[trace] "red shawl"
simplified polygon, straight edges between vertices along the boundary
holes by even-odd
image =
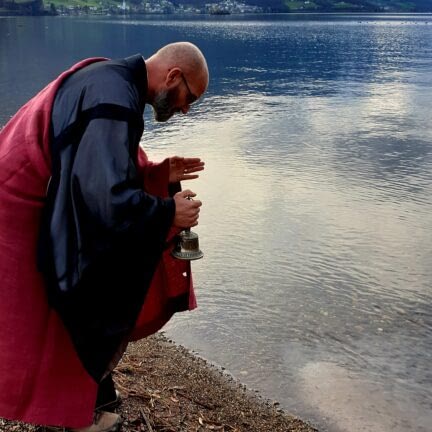
[[[8,123],[0,132],[0,393],[0,417],[19,420],[35,424],[64,426],[76,428],[91,424],[98,386],[84,369],[75,352],[67,332],[55,311],[50,308],[47,302],[43,280],[36,267],[36,248],[41,214],[50,173],[50,125],[51,111],[56,92],[65,78],[75,71],[93,62],[105,59],[97,58],[82,61],[61,75],[26,104]],[[173,259],[166,250],[158,266],[131,339],[135,340],[146,336],[160,329],[176,311],[196,308],[189,263]],[[138,156],[138,164],[144,174],[144,189],[151,194],[166,196],[168,189],[169,160],[159,164],[151,164],[141,150]],[[189,299],[185,305],[184,298]]]

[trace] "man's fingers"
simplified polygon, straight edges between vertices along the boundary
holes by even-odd
[[[185,164],[192,164],[205,163],[203,162],[202,162],[200,158],[183,158]]]
[[[180,192],[179,191],[180,196],[184,198],[193,197],[197,196],[195,195],[197,194],[188,189],[185,190]]]
[[[188,198],[197,196],[196,194],[187,188],[186,190],[179,192],[175,194],[174,199],[176,203],[176,212],[174,220],[174,224],[179,227],[185,228],[186,227],[196,226],[198,223],[199,214],[202,203],[200,200],[186,199]]]
[[[204,170],[204,167],[202,166],[195,166],[193,167],[185,168],[184,171],[184,173],[188,173],[202,171]]]
[[[183,175],[181,179],[181,181],[188,180],[190,180],[195,179],[200,177],[197,175]]]
[[[197,172],[205,170],[203,165],[194,165],[192,166],[185,166],[183,169],[183,174],[189,174],[193,172]]]

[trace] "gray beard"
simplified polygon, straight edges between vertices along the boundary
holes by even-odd
[[[157,94],[153,103],[154,117],[157,122],[166,122],[170,118],[171,118],[174,113],[171,106],[169,94],[167,90],[164,90]]]

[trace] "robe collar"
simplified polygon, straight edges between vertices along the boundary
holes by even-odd
[[[148,87],[147,70],[144,58],[140,53],[135,55],[131,56],[124,59],[131,71],[134,79],[134,82],[138,90],[139,94],[139,102],[142,113],[144,110]]]

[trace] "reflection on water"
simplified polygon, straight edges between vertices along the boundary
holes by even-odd
[[[386,398],[374,411],[386,410],[380,430],[427,430],[430,419],[430,349],[432,324],[430,303],[431,259],[431,160],[427,142],[432,137],[420,117],[415,116],[416,106],[413,102],[405,115],[418,125],[390,136],[384,127],[380,140],[377,124],[368,118],[363,100],[348,100],[342,106],[342,97],[294,98],[290,96],[253,95],[240,98],[218,98],[221,106],[237,105],[237,113],[223,112],[216,121],[204,105],[200,114],[208,117],[205,121],[183,120],[173,126],[169,144],[181,154],[199,154],[204,142],[207,170],[195,187],[204,202],[201,225],[197,228],[206,257],[204,261],[194,264],[201,308],[189,316],[176,319],[168,331],[174,338],[230,369],[237,377],[279,399],[291,409],[333,429],[353,430],[371,408],[370,404],[353,408],[370,391],[369,381],[376,382],[377,398]],[[329,382],[333,368],[321,369],[321,378],[311,377],[302,370],[313,362],[326,362],[347,370],[340,392],[349,389],[349,379],[355,393],[335,396],[333,405],[323,405],[308,393],[320,382]],[[163,155],[159,145],[165,134],[156,132],[152,139],[146,138],[143,144],[155,154]],[[382,98],[376,95],[375,113],[395,89],[382,89]],[[402,412],[414,413],[407,429]],[[311,401],[320,407],[320,413],[306,407]],[[368,144],[361,134],[377,135]],[[389,418],[396,419],[392,429],[387,428]],[[210,97],[204,104],[213,107],[215,102]],[[378,430],[376,420],[367,430]],[[360,110],[364,113],[362,120],[354,114]],[[340,407],[340,401],[346,401],[347,407]]]
[[[432,260],[432,129],[432,16],[300,16],[226,17],[222,19],[183,18],[124,21],[108,19],[44,19],[38,21],[0,20],[0,49],[10,57],[15,52],[16,62],[0,65],[1,122],[43,82],[80,57],[99,54],[116,58],[139,50],[148,56],[159,44],[184,38],[199,44],[208,56],[212,80],[207,97],[188,115],[163,126],[150,122],[151,112],[146,112],[147,128],[142,144],[155,160],[171,154],[200,155],[206,160],[206,172],[190,186],[204,202],[200,224],[196,229],[206,258],[193,264],[200,309],[175,318],[166,330],[173,338],[227,369],[242,381],[281,401],[287,409],[318,424],[324,430],[427,431],[432,421],[432,376],[430,371],[432,334],[431,302]],[[35,31],[42,48],[50,46],[58,58],[37,60],[34,82],[27,84],[29,37]],[[21,94],[12,86],[12,76],[23,76]]]

